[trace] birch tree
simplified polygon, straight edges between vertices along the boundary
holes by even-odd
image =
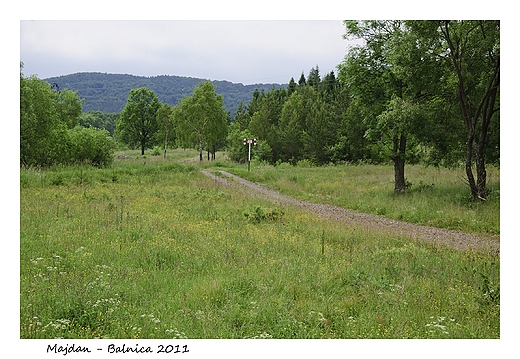
[[[196,86],[191,96],[184,96],[180,103],[177,119],[177,128],[178,140],[181,146],[185,148],[191,148],[196,147],[199,151],[199,160],[203,161],[203,152],[204,148],[212,149],[214,154],[218,141],[225,141],[227,133],[227,114],[223,102],[223,96],[216,93],[214,86],[210,81],[205,81]]]

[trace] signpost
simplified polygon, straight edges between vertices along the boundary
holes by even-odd
[[[256,138],[252,139],[253,140],[249,140],[245,138],[243,139],[243,143],[244,145],[248,144],[249,145],[248,152],[248,172],[250,171],[251,153],[251,144],[256,145],[257,143],[257,142]]]

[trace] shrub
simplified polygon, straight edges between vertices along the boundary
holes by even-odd
[[[114,157],[115,145],[114,141],[107,131],[103,129],[87,128],[78,126],[69,131],[70,162],[77,163],[88,163],[100,167],[108,167],[113,163]]]
[[[279,211],[275,209],[266,209],[258,206],[251,212],[245,212],[244,215],[246,219],[252,222],[258,223],[266,220],[271,221],[281,220],[282,216],[284,215],[284,211]]]
[[[227,137],[227,144],[226,148],[227,150],[227,154],[230,160],[240,163],[243,163],[247,161],[248,151],[248,147],[243,144],[243,139],[245,138],[250,139],[252,136],[248,130],[240,130],[240,125],[237,123],[232,124]]]
[[[160,156],[162,154],[162,150],[160,146],[154,146],[154,147],[151,152],[151,156]]]
[[[299,160],[296,165],[299,167],[306,168],[314,167],[314,164],[308,159],[301,159],[303,160]]]

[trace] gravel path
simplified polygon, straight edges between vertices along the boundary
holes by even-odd
[[[471,249],[481,251],[485,251],[498,254],[500,250],[500,243],[499,238],[495,239],[490,239],[462,232],[414,224],[390,219],[380,216],[362,213],[331,205],[313,203],[299,200],[293,197],[287,196],[265,186],[254,183],[222,170],[218,171],[225,177],[213,174],[206,170],[202,170],[203,174],[226,186],[234,186],[240,188],[246,188],[254,190],[254,192],[249,191],[250,194],[269,199],[281,205],[291,205],[310,212],[327,219],[345,223],[354,223],[368,229],[380,229],[394,232],[397,235],[405,235],[414,239],[423,240],[433,243],[450,246],[462,250],[467,250]]]

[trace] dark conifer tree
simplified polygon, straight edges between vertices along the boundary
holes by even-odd
[[[295,91],[297,86],[295,81],[293,77],[291,77],[291,78],[288,85],[288,94],[289,96]]]
[[[304,73],[302,71],[302,73],[298,82],[298,85],[301,86],[305,86],[307,83]]]
[[[317,64],[316,68],[312,68],[307,79],[307,83],[311,86],[317,91],[320,84],[321,78],[320,80],[319,68]]]

